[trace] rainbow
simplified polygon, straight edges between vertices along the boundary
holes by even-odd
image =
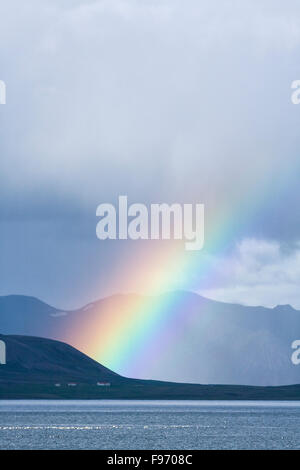
[[[274,189],[278,198],[284,191],[287,179],[292,185],[298,173],[293,166],[294,175],[288,168],[280,168],[280,172],[275,172],[281,177],[275,181],[274,172],[261,168],[261,179],[244,189],[244,193],[233,201],[229,208],[222,208],[214,216],[214,220],[206,231],[205,238],[205,249],[200,252],[185,252],[181,242],[148,242],[156,246],[151,251],[147,244],[147,252],[137,252],[135,261],[130,268],[126,262],[123,266],[117,266],[112,274],[112,283],[119,283],[122,292],[122,281],[130,279],[130,284],[136,286],[138,291],[144,288],[145,295],[118,295],[104,300],[105,307],[99,310],[89,325],[78,324],[68,338],[70,342],[104,365],[121,374],[142,377],[145,365],[150,372],[155,361],[163,359],[180,339],[181,332],[187,319],[181,314],[184,309],[178,308],[179,304],[186,301],[186,297],[178,289],[197,291],[208,287],[213,280],[215,271],[218,266],[218,257],[226,252],[230,246],[241,238],[260,210],[268,210],[269,201]],[[212,256],[215,252],[218,256]]]

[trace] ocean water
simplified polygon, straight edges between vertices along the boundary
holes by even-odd
[[[257,402],[193,401],[60,401],[32,400],[30,401],[0,401],[0,449],[138,449],[163,449],[168,450],[187,449],[300,449],[300,402]]]

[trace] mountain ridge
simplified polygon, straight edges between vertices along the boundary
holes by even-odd
[[[248,386],[188,384],[126,378],[119,375],[96,362],[67,344],[48,339],[15,335],[0,335],[0,340],[5,342],[7,351],[7,363],[0,365],[0,399],[149,399],[162,400],[166,399],[219,400],[293,400],[300,398],[300,384],[281,387],[258,387]]]
[[[123,380],[119,375],[111,371],[94,360],[66,343],[57,341],[52,339],[30,336],[14,335],[4,335],[0,334],[0,340],[4,342],[6,346],[6,364],[0,366],[0,384],[9,381],[16,383],[20,382],[52,383],[63,379],[71,382],[75,380],[80,380],[84,379],[88,383],[100,379],[117,381]]]
[[[292,310],[300,313],[300,309],[297,309],[290,304],[278,304],[272,307],[268,307],[261,305],[248,305],[217,300],[192,291],[182,290],[177,290],[166,291],[158,294],[139,294],[134,292],[124,293],[118,293],[105,296],[84,304],[80,307],[71,309],[71,308],[64,309],[55,307],[51,304],[40,299],[40,298],[33,296],[29,296],[22,294],[16,294],[0,295],[0,309],[2,300],[18,300],[16,299],[31,301],[42,306],[50,311],[64,312],[68,314],[69,313],[85,310],[90,307],[112,298],[121,297],[138,297],[149,298],[162,297],[170,294],[171,293],[180,293],[183,295],[194,296],[205,301],[214,302],[214,303],[229,306],[235,306],[252,309],[265,309],[269,310],[284,309]]]
[[[137,351],[141,365],[139,369],[135,366],[134,359],[115,371],[122,375],[142,379],[166,380],[173,382],[196,383],[210,383],[256,385],[284,385],[300,382],[300,370],[291,361],[292,350],[291,343],[300,337],[300,311],[286,305],[280,305],[273,308],[246,306],[221,302],[186,291],[175,291],[152,296],[146,296],[135,294],[121,294],[109,296],[87,304],[81,308],[74,310],[62,310],[52,307],[33,297],[19,296],[8,296],[0,297],[0,332],[4,334],[17,334],[29,336],[37,336],[67,342],[86,354],[91,355],[90,344],[101,344],[102,336],[108,334],[112,337],[110,341],[118,346],[119,338],[114,328],[104,329],[109,318],[117,326],[121,318],[132,322],[130,305],[138,303],[150,305],[153,299],[153,314],[157,320],[157,329],[149,336],[142,355]],[[163,332],[166,336],[173,335],[176,342],[168,342],[157,361],[155,351],[156,341],[162,341],[159,336]],[[138,311],[140,324],[143,325],[144,310]],[[135,341],[135,329],[125,341]],[[173,295],[173,302],[165,303]],[[93,356],[94,359],[101,361],[101,357]],[[164,329],[160,329],[160,317]]]

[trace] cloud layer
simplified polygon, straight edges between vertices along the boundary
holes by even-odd
[[[292,247],[299,238],[298,184],[299,160],[299,108],[290,103],[290,83],[299,77],[300,7],[296,1],[225,1],[133,0],[49,1],[30,0],[26,2],[12,1],[0,4],[1,29],[0,34],[0,78],[7,83],[7,105],[0,107],[1,235],[0,255],[4,264],[1,282],[3,293],[20,290],[44,296],[55,303],[64,301],[63,289],[71,293],[71,285],[85,285],[77,296],[99,297],[102,289],[87,292],[86,287],[99,272],[99,258],[107,272],[116,250],[122,259],[122,250],[95,245],[95,209],[100,202],[115,202],[119,194],[127,194],[131,202],[204,202],[206,206],[208,234],[212,232],[219,214],[231,212],[230,217],[236,221],[237,229],[232,235],[232,245],[244,238],[267,239]],[[61,262],[67,273],[42,279],[36,274],[61,272]],[[240,253],[240,261],[249,275],[248,258]],[[240,212],[249,212],[245,222],[240,221]],[[79,272],[90,270],[83,283]],[[246,297],[237,288],[236,300]],[[50,280],[53,284],[56,295],[49,291]],[[268,294],[260,302],[270,302]],[[225,253],[216,253],[222,260]],[[241,270],[236,276],[245,276]],[[267,241],[263,248],[270,249]]]
[[[229,257],[219,260],[216,277],[216,283],[220,285],[202,292],[206,296],[219,300],[234,303],[241,303],[254,306],[261,305],[272,307],[281,304],[291,304],[295,308],[300,309],[299,289],[300,269],[300,243],[295,244],[293,248],[281,245],[277,242],[253,239],[244,239],[237,247],[234,253]]]

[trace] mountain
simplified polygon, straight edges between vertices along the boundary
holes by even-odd
[[[63,311],[49,306],[36,299],[20,296],[0,297],[0,332],[4,334],[14,334],[39,336],[64,341],[96,359],[102,359],[97,354],[97,348],[103,341],[114,346],[122,359],[126,356],[122,348],[124,343],[135,352],[127,361],[123,361],[116,371],[123,375],[145,379],[166,380],[174,382],[261,385],[286,385],[300,382],[300,366],[296,366],[291,362],[292,342],[300,337],[300,312],[287,305],[278,306],[274,308],[250,307],[214,301],[190,292],[175,292],[157,296],[149,297],[134,295],[115,295],[89,304],[75,311]],[[131,329],[126,329],[120,333],[117,326],[121,324],[131,325]],[[136,313],[136,305],[148,305],[147,309],[142,308]],[[140,325],[135,330],[135,322]]]
[[[113,372],[67,344],[53,340],[35,337],[0,335],[0,340],[6,344],[6,364],[0,364],[0,399],[108,399],[166,399],[243,400],[294,400],[300,398],[300,385],[295,385],[283,387],[256,387],[229,385],[208,385],[176,383],[125,378]],[[106,385],[99,386],[99,382]]]
[[[64,314],[57,309],[33,297],[18,295],[11,295],[7,296],[0,296],[0,332],[3,333],[10,332],[14,334],[28,335],[32,335],[36,332],[41,331],[46,332],[50,336],[55,333],[56,329],[54,319],[57,315]]]
[[[0,366],[0,388],[3,383],[23,384],[27,383],[52,384],[56,382],[96,383],[98,381],[105,381],[113,383],[119,383],[125,380],[117,374],[113,372],[67,344],[53,340],[36,337],[0,335],[0,340],[4,342],[6,346],[6,364]]]

